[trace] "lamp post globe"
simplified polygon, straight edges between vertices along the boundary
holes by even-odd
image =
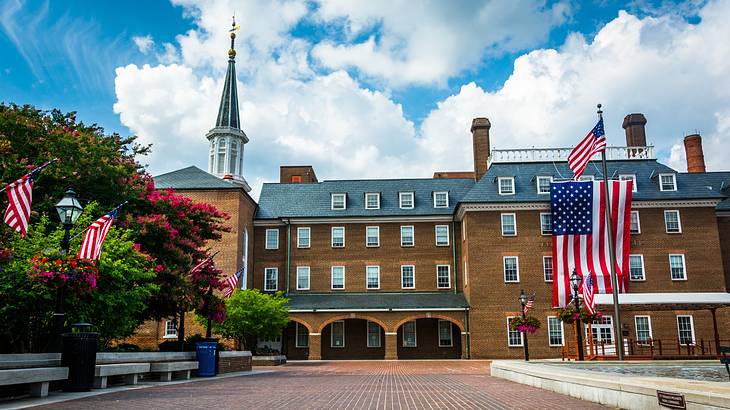
[[[521,306],[521,313],[523,320],[526,316],[525,309],[528,299],[527,295],[524,292],[524,290],[521,290],[518,300]],[[527,332],[521,332],[522,336],[523,346],[525,361],[529,361],[529,350]]]
[[[582,277],[574,270],[569,279],[572,286],[573,294],[573,298],[575,310],[577,316],[576,321],[576,337],[578,358],[579,362],[584,360],[584,352],[583,341],[582,328],[580,316],[580,309],[579,288],[582,281]]]

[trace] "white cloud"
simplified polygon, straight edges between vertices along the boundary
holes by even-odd
[[[134,43],[138,49],[142,54],[146,54],[150,52],[154,45],[154,41],[151,35],[147,35],[145,36],[133,36],[132,39]]]

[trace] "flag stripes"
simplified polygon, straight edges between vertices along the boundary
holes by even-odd
[[[604,133],[603,119],[601,118],[596,125],[571,152],[568,157],[568,162],[569,166],[575,175],[574,179],[578,180],[584,171],[591,158],[597,153],[604,151],[606,146],[605,131]]]
[[[9,203],[4,216],[4,222],[13,229],[18,232],[23,236],[27,236],[27,227],[28,229],[32,200],[33,177],[29,174],[22,177],[18,180],[12,183],[6,187],[6,193]]]
[[[80,259],[88,259],[99,260],[101,251],[105,239],[117,215],[117,211],[115,210],[99,218],[88,227],[81,245],[78,257]]]

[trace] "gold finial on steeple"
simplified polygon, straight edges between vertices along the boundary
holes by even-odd
[[[232,27],[229,31],[231,40],[231,45],[230,49],[228,53],[230,59],[234,59],[236,55],[236,52],[234,46],[234,41],[236,36],[235,31],[239,30],[240,29],[240,25],[236,25],[235,20],[235,16],[234,14],[232,21]]]

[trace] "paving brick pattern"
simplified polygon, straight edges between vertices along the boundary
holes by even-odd
[[[603,408],[599,405],[489,376],[489,361],[372,361],[368,362],[315,362],[291,363],[262,374],[125,391],[45,406],[49,409],[189,409],[207,408],[228,409],[466,409],[581,409]]]

